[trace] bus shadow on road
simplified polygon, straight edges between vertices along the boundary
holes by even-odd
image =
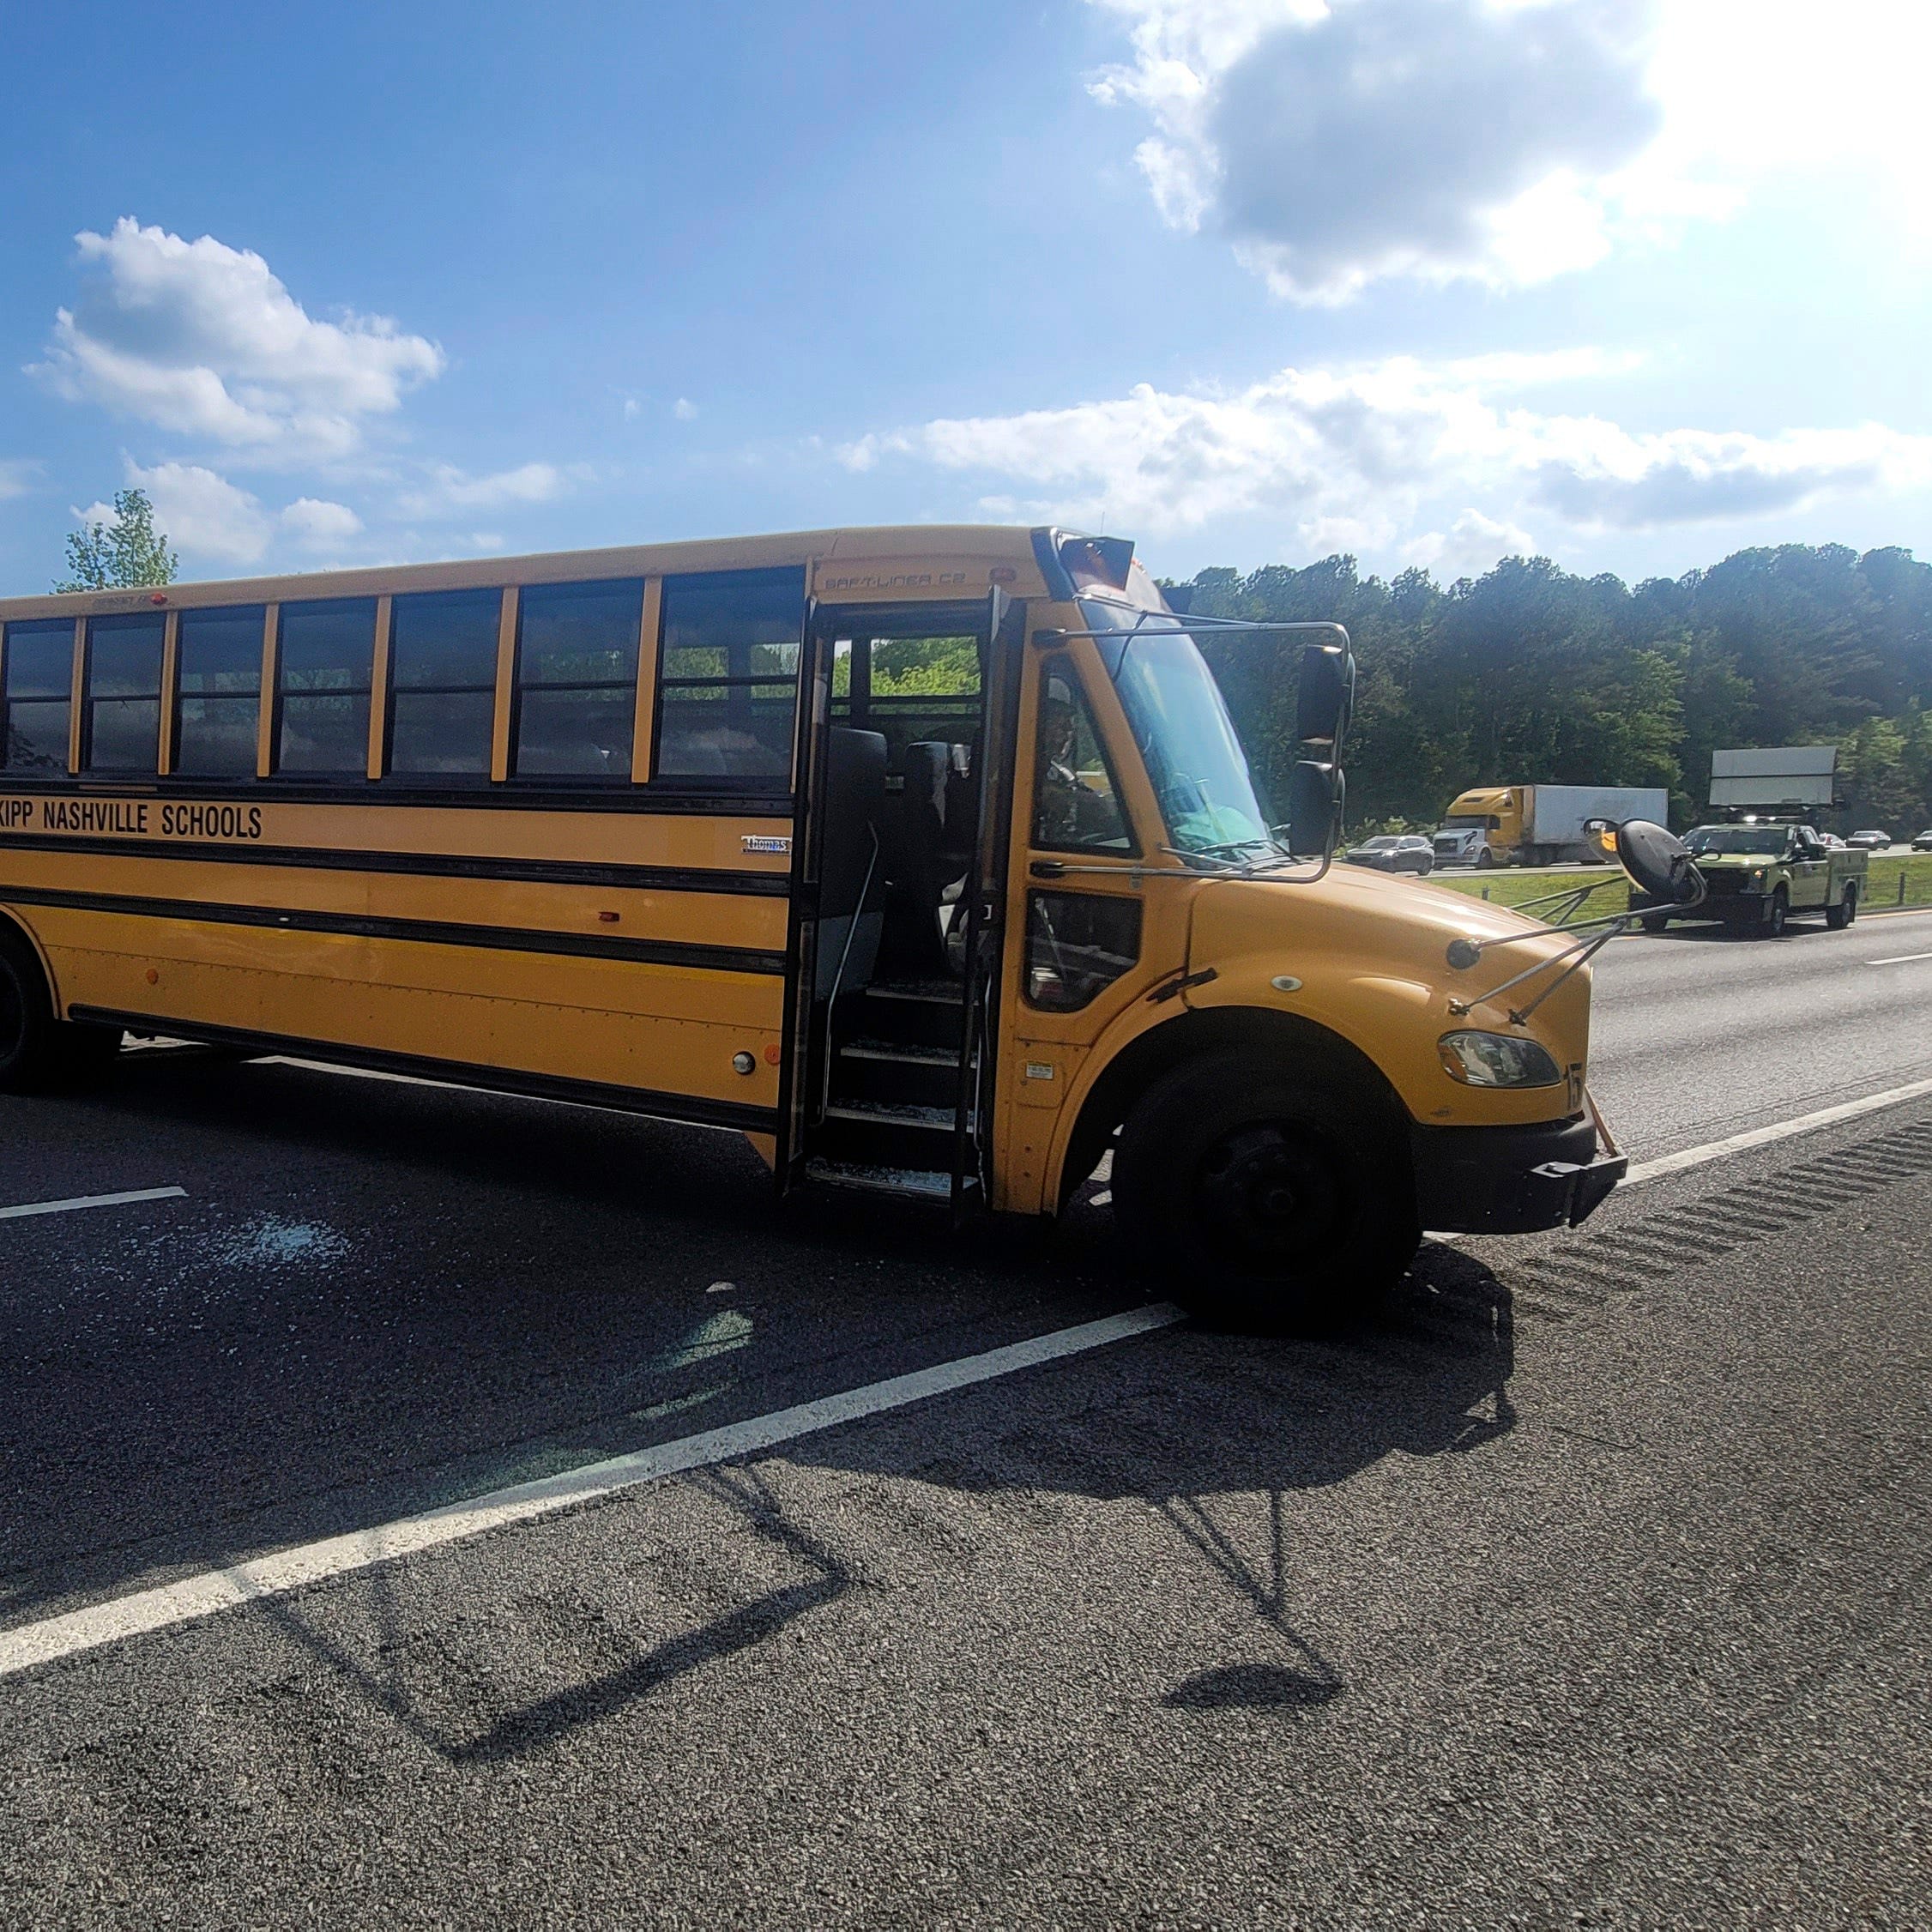
[[[601,1506],[649,1512],[601,1537],[637,1552],[630,1573],[609,1575],[601,1600],[566,1594],[570,1614],[517,1623],[514,1583],[456,1644],[429,1627],[406,1573],[377,1572],[359,1585],[360,1615],[293,1600],[264,1605],[282,1633],[361,1704],[452,1766],[485,1768],[545,1754],[587,1729],[614,1722],[677,1729],[679,1697],[702,1672],[745,1660],[903,1572],[1031,1560],[1038,1535],[1063,1566],[1096,1520],[1079,1506],[1134,1501],[1194,1562],[1200,1582],[1224,1591],[1255,1620],[1240,1655],[1186,1672],[1155,1699],[1182,1718],[1243,1710],[1312,1718],[1348,1693],[1343,1674],[1303,1626],[1321,1620],[1323,1555],[1297,1519],[1298,1497],[1338,1483],[1388,1458],[1475,1453],[1512,1428],[1513,1325],[1508,1290],[1478,1263],[1450,1249],[1428,1248],[1390,1309],[1357,1332],[1318,1343],[1266,1342],[1200,1329],[1174,1331],[958,1397],[777,1448],[755,1461],[722,1465]],[[751,1570],[717,1554],[732,1539],[765,1559]],[[805,1668],[812,1650],[788,1645],[786,1670]],[[669,1585],[687,1561],[704,1580]],[[719,1581],[729,1571],[729,1603],[718,1609]],[[1115,1563],[1103,1540],[1092,1561]],[[662,1586],[638,1596],[637,1577]]]

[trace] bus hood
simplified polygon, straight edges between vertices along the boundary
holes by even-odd
[[[1260,878],[1204,880],[1192,902],[1188,975],[1213,974],[1188,988],[1190,1006],[1258,1006],[1298,1013],[1351,1040],[1386,1070],[1421,1119],[1496,1118],[1490,1100],[1465,1114],[1468,1089],[1444,1096],[1434,1041],[1452,1025],[1522,1033],[1544,1045],[1561,1067],[1581,1069],[1587,1054],[1591,972],[1586,966],[1564,978],[1558,961],[1576,942],[1521,915],[1464,893],[1363,868],[1336,866],[1320,880],[1300,885]],[[1471,968],[1452,967],[1447,949],[1458,940],[1513,942],[1491,946]],[[1548,1108],[1548,1090],[1525,1090],[1508,1104],[1526,1120]],[[1526,1027],[1513,1026],[1509,1011],[1546,993]],[[1534,975],[1495,999],[1482,998],[1527,971]]]
[[[1255,926],[1279,927],[1302,941],[1327,934],[1342,946],[1373,945],[1380,957],[1418,964],[1432,981],[1459,977],[1446,965],[1446,948],[1457,938],[1484,941],[1513,939],[1518,942],[1501,951],[1518,971],[1538,957],[1553,957],[1570,943],[1531,918],[1463,891],[1368,868],[1337,866],[1319,881],[1301,884],[1266,878],[1212,880],[1198,901],[1194,921],[1198,948],[1212,937],[1255,936]]]

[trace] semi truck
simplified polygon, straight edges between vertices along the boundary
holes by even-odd
[[[1618,824],[1639,818],[1663,824],[1668,817],[1668,793],[1662,788],[1532,785],[1476,788],[1462,793],[1452,802],[1432,840],[1436,865],[1468,865],[1483,868],[1512,864],[1609,863],[1614,853],[1589,827],[1593,819]]]

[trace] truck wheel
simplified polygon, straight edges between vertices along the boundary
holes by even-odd
[[[1826,915],[1827,927],[1835,931],[1845,929],[1853,924],[1857,915],[1858,891],[1855,884],[1847,883],[1840,905],[1827,909]]]
[[[1485,845],[1480,850],[1475,862],[1477,870],[1494,870],[1496,863],[1493,852]]]
[[[23,1094],[41,1091],[68,1076],[89,1071],[119,1052],[121,1032],[61,1022],[55,1019],[50,992],[38,963],[24,946],[0,937],[0,1092]]]
[[[1393,1132],[1342,1104],[1332,1084],[1313,1084],[1283,1064],[1258,1066],[1252,1052],[1227,1052],[1186,1065],[1156,1084],[1135,1108],[1123,1127],[1112,1174],[1114,1207],[1133,1249],[1156,1261],[1177,1297],[1201,1313],[1258,1331],[1322,1331],[1362,1313],[1401,1277],[1420,1241],[1407,1149]]]
[[[1781,885],[1775,889],[1768,909],[1768,916],[1760,928],[1760,936],[1772,939],[1784,936],[1788,925],[1790,906],[1788,890]]]

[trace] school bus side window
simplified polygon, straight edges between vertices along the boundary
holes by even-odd
[[[1031,843],[1038,849],[1132,851],[1132,842],[1094,721],[1069,658],[1048,659],[1041,671]]]
[[[182,611],[178,621],[178,696],[173,771],[179,776],[206,777],[248,777],[256,774],[265,609],[257,606]]]
[[[85,771],[154,773],[158,765],[165,617],[158,612],[129,616],[94,618],[88,624],[86,670],[86,717],[82,763]]]
[[[390,651],[389,755],[386,769],[393,775],[433,780],[488,776],[491,770],[496,668],[503,593],[492,589],[399,595],[392,604]]]
[[[285,604],[281,611],[279,771],[338,775],[363,774],[366,770],[376,607],[373,598]]]
[[[665,579],[659,684],[660,707],[655,771],[662,779],[789,782],[805,601],[802,572],[782,570]]]
[[[3,769],[45,775],[67,772],[75,631],[71,619],[14,623],[4,627],[4,701],[0,706],[0,738],[3,738]]]
[[[519,597],[515,776],[626,779],[631,778],[643,583],[637,579],[529,587]]]

